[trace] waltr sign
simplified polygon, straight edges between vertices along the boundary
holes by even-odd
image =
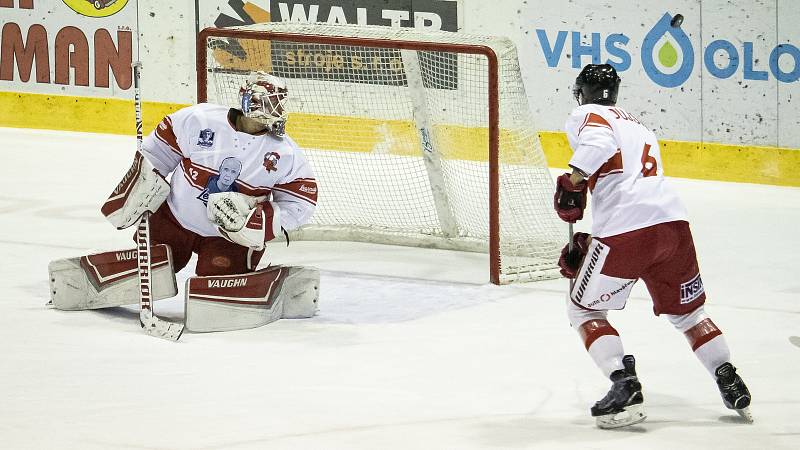
[[[457,14],[457,2],[437,0],[390,0],[368,2],[353,0],[329,0],[325,1],[313,0],[289,1],[271,0],[272,21],[290,21],[340,23],[405,27],[451,31],[458,31]]]
[[[393,50],[354,48],[343,46],[318,45],[276,41],[269,43],[243,39],[225,39],[211,43],[213,57],[221,70],[244,71],[260,69],[287,78],[323,79],[346,82],[406,86],[401,52]],[[451,31],[458,31],[458,2],[443,0],[388,0],[374,1],[350,0],[270,0],[268,12],[257,5],[267,2],[220,1],[197,2],[200,17],[208,17],[216,12],[212,25],[219,28],[263,22],[321,22],[335,24],[375,25]],[[457,87],[457,60],[454,54],[420,52],[420,63],[425,87],[452,89]],[[425,71],[434,65],[453,74],[435,85],[431,84],[432,77],[424,76]]]
[[[201,22],[200,29],[208,26],[223,27],[238,26],[271,21],[318,22],[335,23],[425,28],[435,30],[458,31],[458,9],[459,1],[447,0],[271,0],[252,1],[231,0],[195,0]]]

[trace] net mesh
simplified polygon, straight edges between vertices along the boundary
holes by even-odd
[[[507,283],[557,277],[556,262],[567,232],[551,210],[553,184],[529,109],[514,46],[508,39],[443,32],[420,32],[412,29],[297,23],[266,23],[237,28],[252,31],[270,31],[318,36],[318,43],[281,40],[209,37],[206,44],[208,77],[208,101],[238,107],[238,89],[250,70],[263,70],[286,79],[290,94],[287,133],[303,149],[313,168],[319,185],[318,208],[310,223],[294,233],[297,239],[342,239],[485,252],[489,246],[489,94],[488,62],[486,56],[448,51],[383,48],[368,45],[333,45],[325,36],[345,36],[392,41],[450,44],[476,44],[488,46],[497,54],[499,63],[500,146],[499,161],[500,282]]]

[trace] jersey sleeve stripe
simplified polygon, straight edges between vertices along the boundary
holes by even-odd
[[[183,157],[182,153],[181,153],[170,145],[169,143],[162,138],[157,134],[156,133],[156,138],[164,144],[173,152],[182,157]]]
[[[315,180],[311,179],[294,179],[292,182],[274,186],[273,191],[285,193],[306,201],[314,205],[317,203],[317,186]]]
[[[305,201],[315,206],[316,206],[316,201],[312,200],[305,196],[299,194],[295,192],[288,190],[276,188],[273,188],[273,191],[275,191],[287,194],[297,198]]]
[[[155,134],[158,139],[179,155],[183,156],[180,150],[172,125],[171,119],[167,115],[157,127]]]

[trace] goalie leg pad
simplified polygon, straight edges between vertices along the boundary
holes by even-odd
[[[293,319],[313,317],[318,312],[318,307],[320,276],[318,268],[309,267],[286,267],[288,272],[282,283],[279,295],[284,298],[284,308],[282,318]]]
[[[254,272],[239,275],[217,276],[198,276],[187,279],[185,317],[186,329],[196,332],[228,331],[253,328],[265,325],[281,318],[303,318],[312,317],[317,311],[319,272],[314,268],[274,266]]]
[[[139,291],[137,250],[127,250],[106,252],[52,261],[48,266],[49,274],[51,300],[49,304],[60,310],[85,310],[120,306],[139,302]],[[151,248],[152,268],[152,294],[153,300],[169,298],[178,294],[170,247],[166,245],[156,245]]]

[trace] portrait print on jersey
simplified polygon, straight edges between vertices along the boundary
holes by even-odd
[[[218,175],[209,177],[208,182],[205,188],[197,198],[207,204],[209,194],[224,192],[239,192],[236,182],[242,169],[242,162],[234,157],[228,157],[222,160],[218,169]]]

